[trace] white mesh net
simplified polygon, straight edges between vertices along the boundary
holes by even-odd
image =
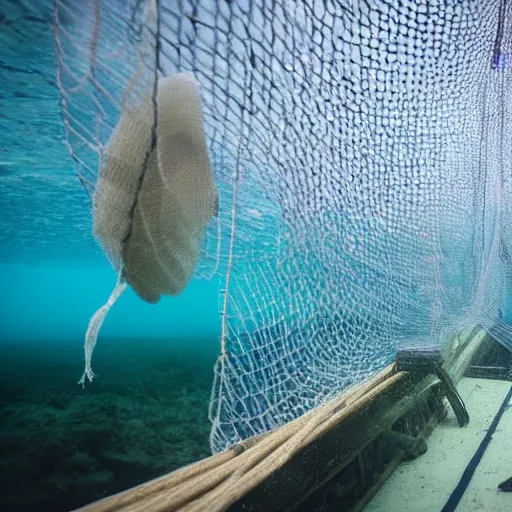
[[[500,315],[507,286],[511,285],[512,41],[512,4],[503,0],[376,0],[372,1],[286,0],[149,0],[80,2],[55,0],[55,35],[58,54],[58,77],[68,141],[83,185],[91,192],[96,181],[99,157],[128,99],[153,88],[157,77],[191,70],[200,83],[208,148],[220,195],[220,214],[210,225],[197,275],[205,278],[217,270],[224,281],[221,300],[222,336],[211,401],[211,448],[217,452],[238,441],[288,422],[393,360],[397,346],[409,342],[441,344],[453,330],[479,323],[512,348],[512,332]]]

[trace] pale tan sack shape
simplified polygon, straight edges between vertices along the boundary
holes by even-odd
[[[139,183],[147,153],[151,147],[153,119],[153,103],[151,97],[144,98],[140,107],[123,115],[105,150],[94,197],[93,230],[119,274],[118,283],[108,302],[96,312],[90,322],[85,344],[86,369],[80,383],[93,378],[90,362],[99,329],[107,312],[125,288],[124,280],[131,285],[141,298],[152,303],[158,302],[162,294],[175,295],[181,293],[191,279],[199,258],[201,243],[211,216],[217,214],[218,198],[213,174],[210,165],[205,142],[199,85],[191,73],[182,73],[159,80],[157,100],[157,141],[155,149],[148,159],[140,190],[137,196]],[[131,213],[136,200],[133,221]]]

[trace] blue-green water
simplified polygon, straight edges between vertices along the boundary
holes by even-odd
[[[73,338],[81,344],[90,318],[96,309],[106,301],[116,280],[116,275],[106,261],[102,264],[101,260],[96,264],[86,264],[78,262],[42,262],[38,264],[0,264],[1,286],[3,305],[0,312],[0,320],[2,327],[1,337],[3,341],[38,340],[66,342]],[[220,332],[220,323],[218,311],[218,280],[205,281],[194,280],[179,298],[165,298],[157,305],[150,305],[140,300],[129,288],[112,309],[106,319],[100,335],[100,345],[102,337],[161,338],[199,337],[215,339]]]
[[[111,293],[116,277],[91,234],[91,201],[76,178],[76,168],[67,151],[56,83],[51,1],[24,3],[8,0],[0,5],[0,202],[3,211],[0,232],[0,511],[66,511],[132,486],[208,455],[209,422],[207,415],[220,328],[217,281],[193,281],[180,298],[165,298],[156,306],[145,305],[130,289],[122,296],[105,321],[93,359],[98,378],[84,389],[76,384],[83,371],[83,341],[89,318]]]

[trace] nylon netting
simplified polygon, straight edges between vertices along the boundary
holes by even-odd
[[[79,176],[87,191],[93,191],[102,150],[128,100],[153,89],[157,77],[192,70],[201,85],[206,136],[220,196],[220,214],[209,227],[197,276],[205,277],[216,271],[224,282],[220,301],[222,320],[221,353],[216,365],[210,412],[212,450],[221,451],[238,441],[281,425],[317,406],[391,361],[398,346],[408,343],[441,345],[454,330],[479,323],[512,349],[512,334],[501,314],[506,286],[510,286],[512,131],[512,4],[504,0],[377,0],[373,1],[283,0],[91,0],[87,2],[56,0],[54,7],[58,78],[69,148],[76,161]]]

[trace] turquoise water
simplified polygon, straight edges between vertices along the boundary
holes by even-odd
[[[108,297],[117,277],[91,235],[91,203],[77,179],[75,167],[66,149],[58,93],[55,84],[55,59],[49,2],[27,3],[1,2],[0,65],[0,202],[3,211],[0,226],[0,489],[0,510],[8,512],[66,511],[160,475],[210,454],[208,439],[210,424],[207,416],[215,359],[219,350],[218,281],[194,281],[179,298],[165,298],[156,307],[144,303],[129,289],[109,313],[101,332],[93,363],[98,379],[84,389],[76,384],[83,371],[83,341],[89,318]]]
[[[1,291],[4,301],[0,316],[2,328],[1,339],[5,341],[31,341],[35,339],[54,342],[74,339],[82,341],[90,318],[96,309],[106,301],[116,280],[115,273],[106,261],[102,265],[101,260],[96,264],[85,265],[78,262],[61,262],[43,261],[39,264],[12,263],[0,265],[0,273],[2,277]],[[196,280],[191,283],[179,298],[165,298],[157,305],[150,305],[140,300],[132,290],[128,289],[115,305],[106,319],[100,335],[100,345],[102,337],[158,338],[162,339],[186,337],[215,339],[220,332],[220,323],[218,311],[218,280],[204,281]]]

